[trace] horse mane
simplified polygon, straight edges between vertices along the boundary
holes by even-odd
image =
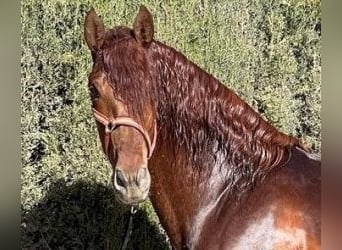
[[[103,47],[95,61],[101,61],[109,77],[115,94],[126,103],[135,119],[143,122],[142,116],[149,105],[157,115],[158,126],[168,132],[162,133],[162,139],[175,146],[176,151],[183,147],[187,149],[188,159],[198,166],[213,166],[213,164],[202,164],[209,162],[223,166],[228,166],[232,169],[235,176],[248,176],[252,182],[259,177],[263,176],[278,165],[283,164],[289,159],[291,150],[296,146],[308,152],[308,149],[297,139],[281,132],[264,119],[230,89],[226,87],[215,78],[190,61],[178,51],[158,41],[152,41],[147,53],[141,50],[145,49],[135,43],[133,31],[124,27],[117,27],[106,32],[106,37]]]

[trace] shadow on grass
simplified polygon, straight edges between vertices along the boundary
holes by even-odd
[[[129,208],[118,203],[115,199],[112,188],[99,184],[91,184],[86,182],[80,181],[72,185],[67,185],[63,180],[59,180],[50,187],[46,196],[31,210],[26,211],[22,209],[22,249],[120,249],[124,239],[129,216]],[[169,249],[165,236],[159,231],[158,226],[151,222],[144,210],[139,209],[134,216],[133,223],[133,231],[127,249]]]

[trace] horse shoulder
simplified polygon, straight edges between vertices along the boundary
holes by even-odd
[[[260,210],[247,225],[245,230],[240,236],[236,244],[236,249],[245,249],[241,246],[251,245],[256,247],[256,249],[320,249],[320,226],[321,222],[320,215],[320,206],[321,198],[320,185],[321,187],[320,161],[302,152],[294,152],[292,159],[287,165],[275,170],[265,182],[261,183],[261,187],[259,191],[259,199],[265,201],[258,204],[253,198],[250,206],[255,205],[256,211]]]
[[[218,208],[207,216],[206,221],[203,225],[200,236],[196,245],[193,249],[301,249],[320,249],[320,162],[296,153],[293,158],[287,165],[275,170],[252,190],[247,194],[245,199],[238,205],[233,205],[229,198],[223,200]]]
[[[284,168],[279,171],[279,175],[276,180],[275,185],[280,189],[279,196],[274,203],[274,211],[275,225],[279,234],[279,240],[284,236],[284,241],[277,244],[275,249],[289,249],[290,243],[292,243],[293,249],[320,249],[321,207],[321,165],[320,158],[316,155],[306,153],[298,150],[294,152],[292,160]],[[294,244],[298,241],[298,245]]]

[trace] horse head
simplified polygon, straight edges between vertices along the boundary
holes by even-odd
[[[92,108],[103,149],[113,168],[113,176],[112,180],[120,201],[126,204],[133,205],[143,201],[148,195],[151,181],[151,177],[148,168],[148,160],[152,155],[157,137],[156,120],[153,100],[149,98],[151,89],[154,83],[153,70],[149,59],[148,50],[153,38],[153,23],[152,16],[145,7],[141,7],[133,25],[133,30],[122,26],[106,29],[102,21],[93,8],[86,14],[84,33],[85,40],[91,52],[93,65],[88,84],[92,104]]]

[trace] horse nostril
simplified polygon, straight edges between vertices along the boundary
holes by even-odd
[[[118,170],[116,170],[115,173],[116,173],[115,176],[115,186],[120,188],[124,188],[126,187],[126,183],[127,183],[123,174],[122,171]]]

